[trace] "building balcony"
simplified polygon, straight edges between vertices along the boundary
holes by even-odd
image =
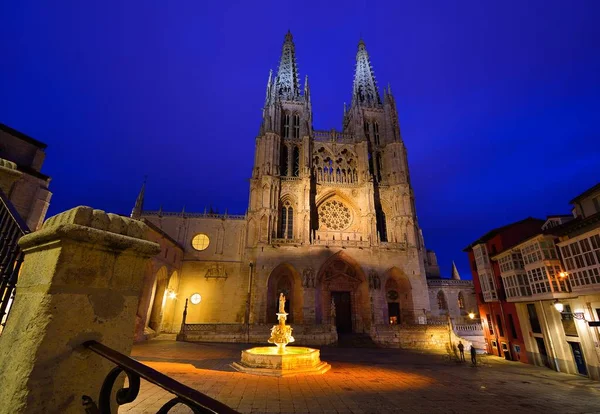
[[[328,131],[320,130],[313,130],[313,137],[314,141],[321,142],[327,142],[350,143],[354,143],[355,139],[353,135],[336,131],[333,129]]]

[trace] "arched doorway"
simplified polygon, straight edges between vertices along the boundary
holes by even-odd
[[[168,285],[166,291],[166,296],[162,319],[162,331],[173,333],[178,332],[178,327],[174,327],[175,311],[178,299],[179,285],[179,279],[178,272],[174,271],[169,279]]]
[[[389,324],[402,324],[401,309],[398,284],[394,278],[389,278],[386,282],[385,289],[385,293],[387,302],[388,316],[388,320]]]
[[[166,295],[168,278],[167,270],[165,266],[163,266],[157,271],[155,281],[155,287],[152,301],[150,307],[151,308],[148,326],[156,332],[160,332],[162,319],[162,315],[166,299]]]
[[[389,323],[408,323],[410,324],[415,322],[415,311],[413,303],[412,288],[409,278],[400,269],[393,267],[387,271],[387,278],[385,284],[385,298],[388,305],[384,308],[387,313],[384,320]]]
[[[370,328],[371,315],[368,288],[363,272],[358,263],[341,252],[331,257],[322,267],[318,275],[316,319],[318,323],[328,323],[335,324],[339,333],[364,332]],[[335,306],[335,315],[332,314],[332,300]]]
[[[286,296],[285,309],[286,313],[288,313],[287,322],[302,323],[302,309],[303,303],[301,284],[301,280],[297,271],[290,264],[280,264],[270,274],[267,285],[267,312],[266,319],[267,323],[277,323],[277,315],[279,303],[279,296],[281,292]]]

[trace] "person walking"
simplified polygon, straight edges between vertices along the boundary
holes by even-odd
[[[465,362],[464,350],[464,346],[460,340],[457,346],[459,350],[460,354],[460,360],[461,362]]]
[[[473,365],[474,366],[478,365],[477,364],[476,355],[476,349],[472,344],[470,348],[471,357],[471,361]]]

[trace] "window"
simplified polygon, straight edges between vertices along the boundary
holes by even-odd
[[[280,214],[279,231],[278,238],[293,239],[293,209],[290,201],[286,200],[282,205],[280,210]]]
[[[298,114],[294,114],[293,119],[293,130],[294,128],[293,137],[296,138],[296,139],[300,137],[300,117]]]
[[[370,134],[369,129],[370,131],[370,125],[368,121],[365,121],[364,124],[364,128],[365,136],[367,140],[370,140]]]
[[[600,196],[596,196],[598,197],[593,198],[593,204],[596,211],[596,212],[600,212]]]
[[[458,306],[460,310],[464,310],[465,306],[463,293],[461,292],[459,292],[458,295]]]
[[[535,306],[535,304],[527,304],[527,308],[531,327],[533,333],[542,333],[540,323],[537,314]]]
[[[447,304],[445,296],[443,292],[441,291],[439,291],[437,295],[438,307],[441,310],[447,310]]]
[[[195,250],[202,251],[207,249],[209,245],[210,241],[209,237],[205,234],[202,233],[198,234],[193,237],[191,242],[192,246]]]
[[[285,113],[283,117],[283,137],[285,138],[289,138],[290,134],[290,117],[289,113]]]
[[[571,309],[570,305],[566,304],[564,306],[564,310],[561,314],[561,320],[566,337],[567,336],[573,336],[577,337],[578,335],[576,327],[575,322]]]
[[[298,177],[299,175],[299,160],[300,162],[299,148],[296,146],[294,146],[293,151],[293,165],[292,172],[294,177]]]
[[[518,337],[512,314],[508,314],[508,320],[509,328],[514,339],[518,339]]]
[[[486,314],[486,321],[487,319],[488,328],[490,335],[493,335],[494,333],[492,320],[490,315],[488,314]]]
[[[500,315],[496,315],[496,319],[498,331],[500,336],[503,337],[504,337],[504,334],[502,322]]]
[[[374,135],[375,143],[376,145],[380,145],[380,139],[378,122],[376,120],[373,125],[374,131]]]
[[[382,160],[380,152],[379,154],[378,152],[376,156],[377,174],[377,180],[380,182],[382,179]]]
[[[280,175],[283,176],[287,176],[289,170],[288,166],[289,162],[289,155],[288,151],[289,151],[288,147],[285,145],[281,145],[280,162]]]

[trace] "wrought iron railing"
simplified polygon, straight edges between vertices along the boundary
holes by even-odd
[[[23,253],[18,244],[18,240],[24,235],[29,233],[29,229],[6,195],[0,189],[0,335],[5,326],[16,290],[16,285],[19,272],[23,259]]]
[[[116,404],[121,405],[133,402],[139,394],[141,378],[162,388],[176,396],[166,402],[156,413],[168,413],[170,409],[179,404],[189,407],[195,413],[214,413],[234,414],[239,413],[226,405],[165,375],[131,358],[95,341],[84,342],[85,347],[117,365],[109,372],[102,385],[98,399],[98,405],[90,396],[82,395],[82,403],[87,414],[111,414],[111,396],[115,382],[121,373],[125,373],[128,380],[128,387],[119,389],[115,394]]]

